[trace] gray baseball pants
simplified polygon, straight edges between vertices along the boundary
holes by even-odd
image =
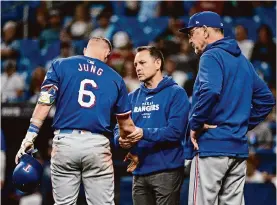
[[[244,197],[243,193],[245,181],[246,171],[246,159],[223,156],[215,157],[199,157],[197,154],[192,161],[190,174],[189,195],[189,200],[188,205],[244,205]]]
[[[83,182],[87,201],[88,205],[114,205],[114,172],[109,140],[105,136],[98,134],[94,134],[88,131],[74,130],[58,130],[54,132],[55,136],[53,140],[53,147],[51,159],[51,176],[53,191],[53,196],[55,201],[55,205],[72,205],[76,204],[79,192],[80,183]]]
[[[142,176],[133,176],[133,186],[132,190],[133,204],[136,205],[180,205],[180,191],[183,183],[184,177],[184,167],[171,170],[165,170],[161,172]]]

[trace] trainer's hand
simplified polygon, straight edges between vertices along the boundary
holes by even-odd
[[[126,139],[120,137],[119,140],[119,145],[124,149],[128,149],[132,147],[135,143],[132,143],[130,140]]]
[[[128,139],[131,143],[135,143],[139,141],[143,136],[143,129],[138,127],[136,127],[135,131],[132,133],[128,135],[126,139]]]
[[[129,160],[131,161],[127,168],[127,172],[133,172],[136,168],[139,163],[139,160],[137,155],[134,155],[129,152],[125,157],[124,161],[125,163],[128,159]]]
[[[190,136],[192,144],[193,142],[194,148],[195,150],[199,150],[198,142],[197,141],[200,134],[205,130],[209,129],[213,129],[217,127],[217,125],[212,125],[204,124],[203,128],[195,131],[193,130],[190,131]]]

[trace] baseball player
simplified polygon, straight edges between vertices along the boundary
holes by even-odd
[[[41,88],[41,93],[31,119],[31,123],[26,135],[16,156],[15,161],[18,163],[19,158],[28,150],[33,148],[35,140],[42,125],[44,120],[48,114],[53,103],[56,102],[56,112],[53,121],[54,132],[55,136],[53,140],[53,149],[51,159],[51,175],[54,199],[56,205],[69,204],[76,204],[80,184],[82,180],[84,185],[87,203],[90,205],[96,205],[113,204],[114,192],[113,166],[110,149],[109,140],[105,135],[105,133],[111,132],[111,115],[115,114],[120,128],[120,133],[123,138],[128,134],[135,131],[135,127],[130,117],[131,108],[128,97],[126,86],[122,78],[111,68],[105,64],[112,49],[111,44],[106,38],[95,37],[90,39],[87,46],[84,50],[84,56],[76,56],[53,61],[50,69],[47,73]]]
[[[190,44],[194,47],[195,53],[201,55],[199,65],[199,71],[194,86],[192,101],[192,107],[189,119],[191,144],[194,149],[190,175],[189,200],[189,205],[244,205],[244,200],[243,192],[246,172],[246,159],[248,156],[248,146],[246,133],[260,123],[270,112],[275,104],[274,97],[265,83],[259,78],[252,65],[241,52],[239,47],[235,40],[228,37],[224,37],[224,25],[219,15],[213,12],[205,11],[193,15],[189,20],[188,27],[179,30],[188,34]],[[206,127],[205,123],[212,127]]]

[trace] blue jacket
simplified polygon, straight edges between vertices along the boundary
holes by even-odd
[[[217,156],[221,155],[225,156],[248,157],[248,147],[246,133],[265,119],[272,109],[275,104],[274,97],[265,83],[259,78],[250,62],[242,54],[235,40],[228,38],[224,38],[220,40],[208,45],[205,49],[200,59],[199,70],[194,86],[192,102],[192,108],[189,119],[190,130],[199,130],[205,123],[213,125],[217,125],[217,128],[208,130],[202,133],[198,139],[200,156]],[[191,149],[192,143],[187,139],[186,143]],[[197,153],[194,152],[193,155],[186,157],[190,158]]]
[[[140,163],[133,173],[135,175],[144,175],[159,171],[177,168],[184,166],[183,142],[187,126],[189,110],[189,101],[185,90],[176,84],[171,77],[164,77],[164,78],[155,89],[148,89],[143,85],[138,89],[132,93],[129,94],[130,101],[132,106],[132,119],[137,127],[143,128],[143,138],[131,149],[131,153],[136,154],[139,156]],[[119,146],[118,143],[119,135],[117,126],[114,132],[116,145]]]

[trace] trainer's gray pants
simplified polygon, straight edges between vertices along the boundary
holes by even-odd
[[[134,205],[180,205],[180,191],[183,183],[184,177],[184,167],[171,170],[165,170],[161,172],[142,176],[133,176],[133,186],[132,190],[133,202]]]
[[[53,196],[55,201],[55,205],[75,205],[77,200],[81,181],[83,182],[87,201],[88,205],[114,205],[114,176],[112,158],[109,141],[105,136],[85,131],[74,130],[71,134],[63,134],[58,131],[55,131],[55,136],[53,140],[53,147],[51,161],[51,177],[53,189]]]
[[[188,205],[244,205],[244,197],[243,193],[245,181],[246,169],[246,161],[245,159],[230,157],[221,156],[219,157],[199,157],[197,154],[192,161],[190,174],[189,195],[189,201]]]

